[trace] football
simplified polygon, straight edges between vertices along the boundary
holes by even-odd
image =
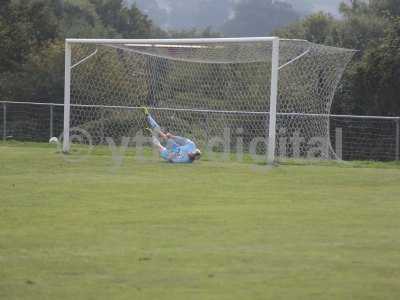
[[[59,141],[57,137],[52,137],[49,139],[49,143],[52,144],[58,144]]]

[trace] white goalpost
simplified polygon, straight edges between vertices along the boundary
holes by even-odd
[[[256,37],[250,38],[164,39],[66,39],[63,151],[68,152],[70,148],[72,128],[81,128],[88,132],[96,144],[104,143],[106,137],[119,138],[133,136],[144,126],[139,107],[144,106],[150,107],[162,124],[172,131],[192,138],[203,147],[214,143],[216,139],[223,137],[228,140],[228,146],[218,146],[221,151],[240,149],[266,155],[267,162],[271,164],[279,159],[315,152],[323,159],[335,157],[330,145],[329,128],[329,115],[334,93],[346,66],[354,52],[350,50],[318,45],[302,40],[288,40],[275,37]],[[314,138],[325,140],[328,146],[328,151],[316,150]],[[306,140],[296,149],[290,142],[294,135]]]

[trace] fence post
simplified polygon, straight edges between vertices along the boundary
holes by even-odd
[[[50,122],[49,126],[50,130],[50,137],[51,139],[54,135],[53,121],[54,119],[54,108],[53,104],[50,104]]]
[[[102,106],[100,114],[101,118],[100,126],[101,136],[101,141],[100,139],[99,144],[102,144],[106,142],[105,137],[105,123],[104,125],[105,119],[105,108],[103,107]]]
[[[336,155],[339,160],[343,160],[343,129],[338,127],[336,128],[335,129],[335,151]]]
[[[7,137],[7,108],[6,103],[4,103],[2,104],[3,108],[3,141],[6,141]]]
[[[206,112],[205,117],[205,143],[208,143],[209,137],[209,126],[208,122],[209,124],[208,115],[210,113]]]
[[[396,155],[395,160],[398,161],[400,160],[400,116],[396,121]]]

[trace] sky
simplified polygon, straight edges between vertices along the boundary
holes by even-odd
[[[142,11],[147,14],[154,20],[156,24],[164,28],[173,29],[189,29],[195,27],[205,27],[210,26],[216,29],[232,16],[234,2],[245,1],[247,0],[127,0],[131,2],[135,2]],[[343,1],[350,1],[348,0],[281,0],[292,4],[295,9],[304,15],[313,12],[321,10],[328,12],[338,17],[338,10],[339,4]]]
[[[335,15],[339,14],[338,13],[338,8],[340,4],[343,0],[309,0],[311,1],[307,1],[313,6],[313,10],[315,11],[324,10],[322,11],[327,11]],[[300,1],[295,1],[298,2]]]
[[[298,10],[309,12],[309,11],[313,12],[318,11],[325,11],[330,13],[334,15],[338,15],[338,8],[341,2],[346,1],[344,0],[285,0],[285,1],[290,3]]]

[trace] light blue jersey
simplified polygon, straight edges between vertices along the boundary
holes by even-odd
[[[186,138],[180,137],[178,136],[168,140],[167,146],[164,150],[160,152],[160,156],[164,159],[170,162],[175,163],[191,163],[193,162],[189,155],[191,153],[195,152],[197,147],[194,142]]]
[[[169,162],[174,163],[191,163],[193,162],[189,155],[190,153],[194,153],[197,148],[194,142],[188,139],[183,137],[176,136],[171,138],[167,141],[167,145],[160,151],[160,157]],[[147,118],[149,124],[152,129],[156,132],[160,130],[160,127],[154,119],[149,115]]]

